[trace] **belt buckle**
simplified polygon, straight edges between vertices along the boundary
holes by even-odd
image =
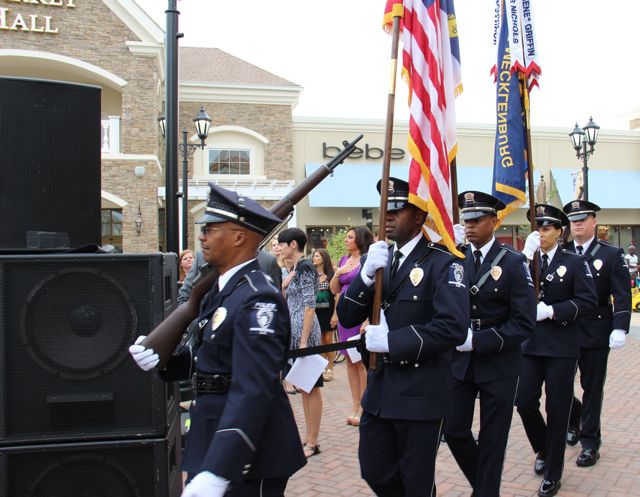
[[[390,304],[386,301],[382,301],[381,304],[381,309],[384,311],[386,311],[388,308]]]
[[[469,290],[472,295],[476,295],[479,291],[479,288],[475,285],[471,287],[470,290]]]
[[[471,327],[474,331],[477,330],[481,329],[481,319],[472,319],[474,318],[470,319]]]

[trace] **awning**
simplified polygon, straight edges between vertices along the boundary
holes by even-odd
[[[382,164],[341,164],[335,170],[333,175],[323,180],[309,195],[309,203],[311,207],[362,208],[375,208],[379,207],[380,198],[376,189],[376,185],[382,174]],[[458,168],[458,191],[475,190],[491,192],[492,184],[492,166],[463,166]],[[409,165],[391,165],[390,175],[403,179],[408,178]],[[308,162],[305,167],[307,177],[321,165]]]
[[[639,204],[638,200],[640,191],[640,171],[628,170],[600,170],[588,169],[588,199],[604,209],[637,209]],[[551,172],[555,181],[561,201],[563,205],[575,199],[574,176],[571,169],[552,169]]]

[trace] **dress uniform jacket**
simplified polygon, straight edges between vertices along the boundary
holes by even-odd
[[[553,307],[554,318],[537,322],[535,332],[523,345],[524,354],[537,356],[575,358],[579,357],[579,339],[577,319],[591,314],[595,306],[597,299],[593,277],[586,262],[582,256],[558,248],[546,271],[540,274],[540,301]],[[538,251],[540,261],[541,255]]]
[[[490,269],[493,262],[501,251],[505,253],[477,293],[470,292],[470,315],[473,326],[473,350],[469,352],[454,352],[452,366],[453,376],[460,381],[470,377],[477,383],[518,376],[521,369],[522,352],[521,343],[532,334],[535,327],[536,304],[535,293],[526,258],[514,249],[495,240],[486,255],[478,272],[476,274],[474,256],[467,250],[465,261],[465,269],[469,279],[469,285],[472,289]]]
[[[624,260],[624,252],[620,249],[600,240],[593,240],[588,248],[588,252],[584,256],[588,263],[596,287],[598,304],[596,308],[578,320],[580,348],[609,348],[609,337],[613,329],[628,330],[630,325],[631,311],[631,298],[629,288],[628,270]],[[576,242],[571,242],[566,248],[572,252],[576,252]]]
[[[369,371],[368,384],[362,402],[363,410],[382,418],[402,420],[432,420],[446,417],[452,405],[451,349],[465,341],[469,320],[468,286],[462,261],[451,254],[440,245],[429,242],[423,237],[400,266],[392,280],[390,274],[393,246],[390,250],[389,263],[384,270],[383,293],[383,306],[389,328],[388,341],[390,353],[384,355],[375,371]],[[375,286],[368,287],[358,276],[338,303],[339,320],[347,327],[358,325],[370,316]]]
[[[288,311],[281,294],[273,285],[254,260],[235,273],[220,292],[211,291],[205,298],[198,318],[202,339],[195,358],[196,373],[210,375],[231,375],[231,386],[227,393],[218,394],[196,392],[195,403],[191,408],[191,423],[183,460],[183,469],[191,474],[207,470],[226,479],[236,482],[246,479],[272,479],[289,477],[306,463],[290,403],[279,381],[289,343],[290,324]]]

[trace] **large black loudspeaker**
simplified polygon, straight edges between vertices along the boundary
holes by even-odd
[[[41,249],[61,247],[78,247],[88,244],[100,244],[101,236],[100,208],[101,204],[100,87],[39,80],[0,78],[0,249]]]
[[[152,439],[77,443],[6,447],[0,449],[0,497],[178,497],[182,490],[181,472],[179,467],[180,455],[180,437],[179,418],[175,417],[167,437]]]
[[[136,365],[127,350],[139,334],[146,334],[173,309],[176,299],[176,256],[172,254],[117,255],[57,254],[53,255],[0,255],[0,447],[42,443],[137,439],[165,437],[177,414],[179,398],[176,388],[160,379],[157,372],[143,372]]]

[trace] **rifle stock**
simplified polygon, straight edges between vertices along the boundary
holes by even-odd
[[[153,349],[159,356],[160,360],[158,367],[161,368],[165,367],[188,325],[198,316],[201,300],[215,282],[219,275],[216,269],[205,263],[201,268],[201,273],[194,282],[191,294],[187,302],[177,308],[149,333],[142,343],[145,347]],[[353,152],[356,144],[364,136],[360,134],[351,142],[343,141],[343,150],[330,161],[319,168],[297,185],[286,195],[269,209],[274,214],[286,222],[293,211],[296,204],[303,198],[324,179]],[[264,238],[263,243],[270,238],[283,226],[279,225],[274,231]]]

